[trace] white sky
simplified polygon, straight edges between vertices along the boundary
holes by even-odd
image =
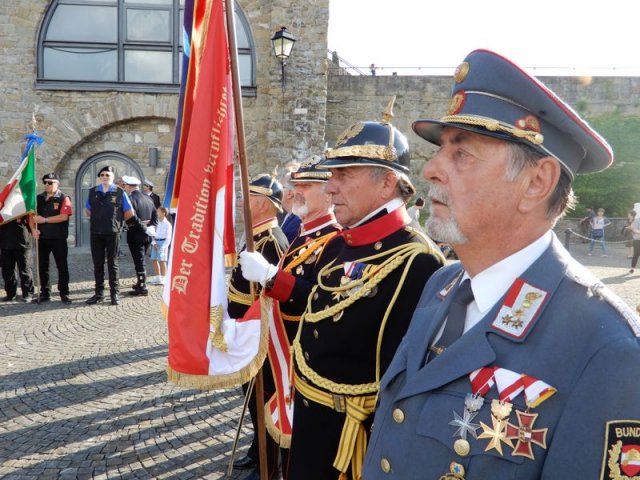
[[[328,46],[345,60],[368,73],[368,66],[373,62],[378,68],[378,74],[390,74],[393,70],[400,74],[450,74],[469,52],[478,48],[489,48],[539,75],[640,75],[640,6],[633,0],[583,1],[571,0],[538,0],[534,2],[511,0],[438,0],[330,0],[330,12]],[[423,67],[419,72],[405,67]],[[430,70],[424,67],[445,67]]]

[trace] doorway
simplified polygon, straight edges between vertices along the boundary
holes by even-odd
[[[114,170],[114,175],[116,179],[125,175],[134,176],[142,180],[145,179],[142,170],[138,164],[129,157],[118,152],[109,152],[97,153],[85,161],[80,167],[76,177],[75,200],[76,210],[80,213],[76,220],[76,246],[81,247],[90,245],[90,225],[89,218],[85,213],[85,206],[88,196],[89,190],[98,184],[97,174],[104,166],[111,166]]]

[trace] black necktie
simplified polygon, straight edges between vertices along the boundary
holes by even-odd
[[[474,298],[470,283],[470,279],[465,279],[458,287],[453,295],[452,302],[449,307],[447,318],[443,332],[439,339],[431,345],[429,353],[427,357],[427,362],[436,356],[440,354],[461,336],[464,330],[467,306],[472,302]]]

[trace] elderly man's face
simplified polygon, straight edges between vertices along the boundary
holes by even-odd
[[[326,191],[326,182],[295,182],[294,190],[295,194],[293,201],[293,206],[292,210],[294,214],[298,216],[304,221],[309,221],[326,214],[329,210],[331,206],[331,196]]]
[[[429,195],[430,201],[430,217],[427,223],[428,231],[434,239],[453,244],[464,244],[474,242],[481,242],[492,236],[492,232],[500,231],[501,222],[508,219],[516,206],[518,191],[518,181],[508,181],[506,175],[510,151],[507,143],[493,138],[453,128],[445,128],[441,137],[441,147],[435,156],[424,165],[423,176],[430,184]]]
[[[341,225],[348,227],[354,225],[385,202],[380,201],[380,194],[384,181],[384,177],[374,178],[370,167],[344,167],[344,168],[331,168],[332,175],[327,183],[327,193],[331,194],[336,218]]]

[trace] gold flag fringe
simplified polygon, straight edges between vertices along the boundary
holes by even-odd
[[[206,375],[190,374],[179,372],[167,365],[167,377],[168,381],[178,386],[186,388],[192,388],[200,390],[227,389],[235,388],[247,382],[256,375],[262,366],[266,357],[268,349],[268,313],[271,308],[271,299],[262,295],[260,298],[261,304],[260,342],[258,352],[248,365],[237,372],[224,375]]]
[[[269,434],[276,443],[282,448],[290,448],[291,442],[291,434],[284,434],[274,423],[269,411],[268,402],[265,406],[265,423],[266,429]]]

